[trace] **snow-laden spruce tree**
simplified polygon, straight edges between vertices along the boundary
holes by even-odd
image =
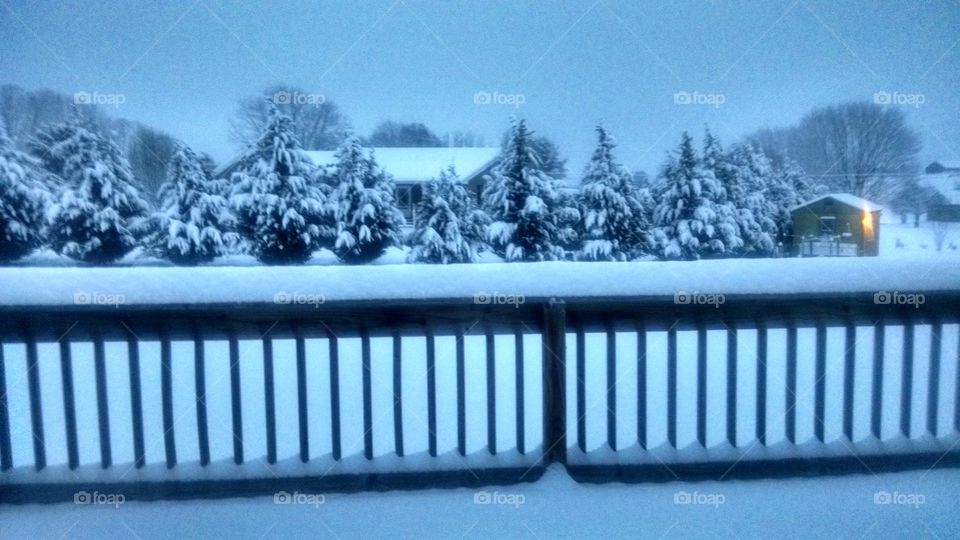
[[[337,161],[326,174],[327,182],[334,187],[336,233],[333,250],[340,260],[352,264],[366,263],[380,257],[388,247],[399,245],[399,232],[406,220],[396,205],[393,180],[376,162],[375,157],[364,149],[359,138],[351,135],[340,146],[335,155]]]
[[[224,255],[235,241],[235,233],[229,232],[234,223],[227,199],[219,194],[219,186],[207,176],[200,159],[188,146],[179,143],[168,165],[166,180],[159,189],[160,210],[150,220],[145,242],[149,250],[161,257],[180,265],[193,265],[211,261],[216,257]]]
[[[730,207],[722,202],[723,189],[711,171],[703,168],[693,147],[691,137],[685,132],[675,156],[670,158],[661,173],[660,199],[655,211],[655,238],[660,256],[665,259],[694,259],[727,256],[733,253],[742,246],[738,227]]]
[[[777,230],[777,242],[787,242],[792,232],[792,223],[791,208],[810,200],[826,191],[824,187],[816,188],[812,186],[802,168],[794,161],[786,159],[780,167],[774,169],[771,181],[767,184],[766,196],[774,208],[773,217]]]
[[[488,181],[483,193],[484,205],[492,221],[488,228],[487,237],[492,250],[507,261],[537,261],[563,259],[564,255],[562,244],[565,240],[560,223],[567,212],[572,210],[562,205],[557,180],[542,171],[540,157],[531,142],[532,134],[527,128],[524,120],[514,121],[503,155]]]
[[[50,199],[49,193],[41,180],[41,174],[37,162],[28,156],[16,150],[13,142],[8,136],[2,120],[0,120],[0,263],[8,262],[23,257],[42,244],[43,235],[44,213]]]
[[[735,145],[725,157],[730,174],[726,191],[729,201],[734,205],[743,245],[738,252],[750,256],[768,256],[774,253],[777,234],[777,226],[774,218],[776,209],[768,198],[767,187],[773,176],[773,169],[768,159],[761,153],[749,145]]]
[[[51,150],[63,157],[62,174],[63,185],[56,202],[47,213],[49,242],[56,252],[82,262],[93,264],[106,264],[121,258],[138,245],[139,238],[134,232],[148,215],[149,205],[142,197],[127,161],[114,143],[78,125],[74,125],[71,137],[55,143]]]
[[[721,205],[719,210],[736,221],[742,243],[740,247],[732,251],[731,255],[763,256],[772,254],[774,248],[775,224],[772,218],[772,207],[766,199],[766,187],[772,173],[771,165],[765,156],[748,145],[737,145],[725,153],[719,141],[707,128],[704,141],[703,168],[712,172],[722,188],[721,195],[717,202]]]
[[[601,125],[596,130],[598,137],[598,144],[584,173],[579,194],[579,205],[583,211],[582,230],[582,246],[578,258],[585,260],[622,261],[632,259],[650,250],[651,241],[641,193],[634,183],[631,173],[617,161],[614,155],[615,142]]]
[[[467,263],[476,261],[478,254],[484,243],[485,228],[489,221],[486,215],[476,207],[467,188],[458,177],[452,164],[448,169],[441,172],[439,177],[423,185],[423,197],[417,208],[417,221],[410,239],[411,250],[408,256],[409,262],[442,263]]]
[[[320,248],[329,246],[333,236],[332,209],[324,188],[315,181],[314,166],[303,150],[294,133],[291,119],[271,107],[269,120],[256,144],[251,147],[243,157],[241,170],[233,174],[230,204],[235,212],[238,231],[247,250],[261,261],[270,264],[296,264],[305,262]]]

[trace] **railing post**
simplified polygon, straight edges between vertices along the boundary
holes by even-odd
[[[544,308],[542,336],[543,344],[543,371],[544,455],[545,461],[566,463],[566,397],[565,393],[566,325],[565,303],[561,300],[552,299]]]

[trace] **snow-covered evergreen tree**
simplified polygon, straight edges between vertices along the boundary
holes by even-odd
[[[329,246],[333,235],[332,210],[324,188],[315,181],[314,166],[303,150],[294,133],[291,119],[271,107],[269,120],[256,144],[247,151],[242,160],[244,166],[233,175],[230,202],[236,214],[238,230],[249,251],[261,261],[273,264],[293,264],[305,262],[320,248]]]
[[[149,222],[149,231],[145,242],[150,250],[177,264],[190,265],[212,261],[215,257],[225,254],[231,244],[235,243],[235,234],[228,231],[234,223],[226,198],[219,194],[219,186],[208,178],[199,157],[187,145],[179,144],[168,166],[167,176],[158,193],[161,208]]]
[[[566,213],[573,210],[562,206],[557,180],[542,171],[540,157],[531,142],[532,134],[527,128],[524,120],[514,122],[504,153],[487,184],[483,194],[484,204],[492,221],[488,231],[488,241],[493,251],[508,261],[536,261],[561,259],[565,256],[562,244],[565,240],[560,223]]]
[[[47,215],[50,245],[58,253],[86,263],[105,264],[121,258],[138,245],[138,239],[134,232],[149,211],[148,203],[142,198],[127,161],[115,144],[75,124],[71,136],[54,144],[51,148],[55,155],[63,156],[62,173],[63,186],[58,196],[58,202],[51,207]]]
[[[353,264],[369,262],[382,255],[388,247],[399,245],[399,231],[405,220],[396,204],[393,180],[377,164],[372,152],[368,154],[357,137],[349,135],[335,154],[337,162],[327,173],[328,183],[334,186],[336,233],[333,250],[341,261]]]
[[[734,205],[743,245],[739,253],[750,256],[768,256],[774,253],[777,227],[774,217],[776,209],[768,199],[768,185],[774,175],[769,161],[763,154],[749,145],[736,145],[725,158],[730,171],[727,189],[728,200]]]
[[[825,189],[812,186],[801,167],[791,160],[786,159],[781,167],[774,170],[771,181],[768,185],[766,195],[773,207],[773,217],[778,233],[777,242],[787,242],[792,232],[792,218],[790,209],[823,193]]]
[[[722,202],[723,190],[712,171],[703,168],[688,134],[684,133],[676,156],[669,159],[662,172],[662,184],[659,201],[655,213],[656,228],[654,232],[660,256],[665,259],[695,259],[730,255],[742,246],[739,229],[730,206]]]
[[[598,144],[585,171],[579,195],[579,205],[583,211],[582,234],[583,245],[578,257],[587,260],[629,260],[648,251],[650,247],[649,225],[646,219],[641,194],[634,183],[632,175],[614,157],[615,142],[601,125],[596,128]]]
[[[0,120],[0,263],[7,262],[23,257],[41,245],[45,206],[49,203],[50,195],[41,181],[41,175],[37,162],[28,156],[16,150],[12,141],[8,136],[2,120]]]
[[[439,177],[423,185],[423,197],[417,209],[417,222],[410,240],[411,250],[408,256],[409,262],[444,263],[467,263],[476,261],[478,253],[483,245],[485,228],[489,220],[483,212],[476,208],[466,186],[462,183],[452,165],[446,170],[442,171]]]

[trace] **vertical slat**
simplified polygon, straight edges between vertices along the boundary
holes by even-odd
[[[266,437],[267,449],[267,460],[270,465],[276,463],[276,428],[275,405],[274,366],[273,356],[272,339],[268,336],[262,336],[262,342],[264,377],[265,409]]]
[[[646,343],[646,329],[643,321],[637,321],[636,327],[637,335],[637,394],[638,398],[637,423],[638,443],[641,449],[647,449],[647,400],[646,402],[647,374]]]
[[[130,386],[133,438],[135,465],[138,469],[145,466],[145,446],[144,441],[143,418],[140,364],[138,340],[136,336],[130,335],[127,340]]]
[[[340,397],[339,356],[338,338],[328,329],[328,333],[330,388],[331,424],[331,440],[332,456],[335,461],[339,461],[342,457],[341,448]]]
[[[234,461],[237,465],[244,463],[242,419],[241,396],[241,384],[239,364],[239,346],[236,335],[231,333],[229,337],[229,346],[231,389],[232,427],[234,451]]]
[[[844,379],[844,395],[843,428],[845,437],[851,442],[853,439],[853,426],[855,375],[856,343],[856,328],[851,320],[846,322],[845,329],[845,356]]]
[[[172,468],[177,464],[174,425],[172,391],[172,364],[171,343],[168,334],[163,330],[160,337],[161,349],[161,388],[162,410],[166,464],[167,468]]]
[[[395,449],[396,455],[402,457],[404,454],[402,412],[402,359],[401,338],[398,330],[395,329],[392,334],[393,358],[393,407],[394,427]]]
[[[37,365],[38,359],[36,342],[32,333],[26,333],[26,343],[29,397],[31,413],[31,426],[33,438],[34,458],[36,470],[42,470],[46,465],[45,441],[40,388],[40,380],[39,369]]]
[[[435,338],[433,333],[429,328],[425,330],[426,342],[427,361],[428,423],[428,447],[429,455],[433,457],[437,457],[437,432],[436,380],[435,365],[436,367],[435,352]]]
[[[298,404],[299,436],[299,452],[301,462],[305,463],[309,461],[309,440],[308,425],[307,388],[306,356],[304,335],[301,328],[297,327],[295,332],[296,344],[297,380]]]
[[[524,375],[524,358],[523,335],[522,331],[518,325],[514,330],[515,359],[516,405],[516,433],[517,449],[520,454],[524,456],[526,450],[525,439],[525,419],[524,390],[525,386]]]
[[[737,418],[737,396],[738,348],[738,330],[731,324],[726,325],[728,330],[727,339],[727,345],[726,404],[726,435],[727,441],[733,448],[737,446],[736,428]]]
[[[914,343],[914,326],[912,320],[906,319],[903,322],[903,351],[901,397],[900,430],[904,437],[910,438],[911,434],[912,389],[913,373]]]
[[[64,410],[66,437],[68,456],[68,465],[70,469],[76,469],[79,465],[76,416],[76,409],[74,391],[71,348],[69,341],[62,339],[59,344]]]
[[[581,320],[577,318],[576,325],[576,388],[577,416],[576,420],[577,428],[577,445],[581,452],[586,452],[586,424],[585,369],[585,342],[583,325]]]
[[[760,444],[766,445],[767,436],[766,421],[766,390],[767,368],[767,329],[762,323],[757,326],[757,358],[756,381],[756,437]]]
[[[195,375],[196,417],[197,421],[199,450],[201,466],[208,466],[210,459],[207,408],[206,397],[205,360],[204,340],[196,329],[193,338],[194,345]]]
[[[672,448],[677,448],[677,387],[678,383],[677,376],[677,337],[675,328],[671,327],[668,333],[667,370],[667,389],[668,393],[667,414],[667,429],[668,441]]]
[[[463,332],[458,329],[456,335],[457,404],[458,453],[462,456],[466,456],[466,430],[465,391],[465,364],[464,337]]]
[[[818,322],[816,329],[815,392],[815,409],[814,430],[815,436],[821,443],[825,442],[825,419],[826,409],[825,404],[826,382],[826,328],[822,322]]]
[[[365,328],[361,334],[362,366],[362,389],[363,411],[364,443],[364,456],[369,460],[373,459],[372,409],[372,393],[370,339],[369,333]]]
[[[107,469],[112,463],[112,457],[110,441],[110,431],[108,399],[106,380],[105,357],[104,344],[100,334],[93,335],[96,391],[98,418],[98,428],[101,458],[101,468]]]
[[[939,389],[940,377],[942,324],[939,319],[934,321],[931,332],[930,354],[928,384],[927,420],[926,424],[927,432],[934,437],[938,436],[938,427],[937,423],[939,403]]]
[[[488,451],[492,455],[496,455],[497,451],[496,426],[496,387],[495,336],[489,328],[485,331],[485,337],[486,345],[485,349],[486,355],[486,387]]]
[[[0,470],[4,471],[12,468],[12,456],[9,415],[5,371],[5,363],[3,342],[0,340]]]
[[[954,431],[960,431],[960,365],[956,371],[956,372],[956,379],[954,387],[955,396],[954,409]],[[960,332],[958,332],[958,351],[960,351]]]
[[[700,322],[697,329],[697,341],[698,345],[697,354],[697,441],[702,447],[706,447],[707,401],[707,334],[705,326]]]
[[[797,397],[796,393],[797,387],[797,329],[793,322],[789,322],[790,326],[787,329],[786,373],[785,418],[785,432],[787,440],[792,444],[796,444],[796,435]]]
[[[567,441],[566,422],[567,418],[566,399],[566,316],[565,305],[562,300],[551,299],[543,312],[542,345],[542,361],[544,454],[544,458],[549,462],[566,463]]]
[[[612,324],[607,320],[605,331],[606,339],[606,379],[607,393],[606,397],[607,405],[607,444],[611,450],[616,451],[616,437],[617,425],[616,402],[616,333]]]
[[[874,347],[872,393],[871,418],[871,434],[880,441],[881,438],[882,410],[883,372],[884,366],[884,352],[885,330],[884,321],[881,319],[874,328]]]

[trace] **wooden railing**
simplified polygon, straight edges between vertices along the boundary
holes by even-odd
[[[297,489],[318,491],[484,484],[535,480],[551,462],[562,462],[576,478],[637,480],[789,474],[813,470],[855,471],[957,464],[960,435],[960,369],[957,365],[960,292],[922,291],[923,304],[891,301],[865,294],[823,295],[673,295],[625,298],[531,299],[509,303],[477,303],[476,299],[279,305],[221,305],[5,307],[0,337],[0,498],[15,501],[67,501],[77,490],[124,493],[127,498],[197,497]],[[893,372],[899,380],[894,388],[886,378]]]

